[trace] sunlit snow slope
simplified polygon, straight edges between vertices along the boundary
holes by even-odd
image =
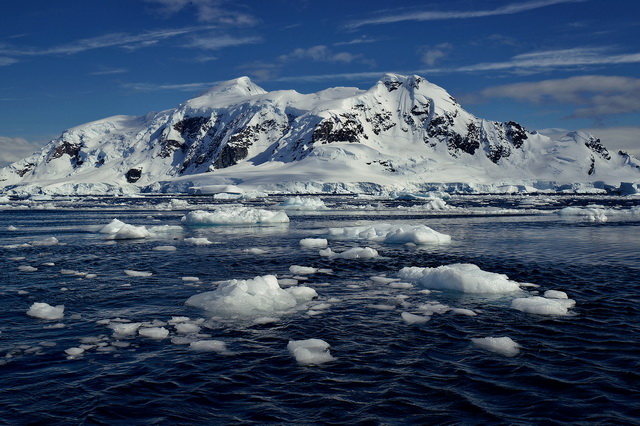
[[[573,131],[557,141],[527,130],[515,122],[496,122],[477,118],[464,110],[445,90],[418,76],[404,76],[388,74],[368,90],[340,87],[309,94],[288,91],[267,92],[245,77],[225,82],[173,109],[140,117],[115,116],[69,129],[34,155],[0,170],[0,183],[6,193],[35,193],[67,194],[205,191],[217,185],[235,185],[243,190],[310,192],[451,189],[478,191],[519,190],[588,190],[592,188],[616,189],[623,182],[640,182],[640,162],[627,154],[609,152],[594,135]]]

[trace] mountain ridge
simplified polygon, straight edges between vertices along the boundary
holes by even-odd
[[[386,74],[368,90],[337,86],[310,95],[288,90],[267,92],[245,76],[226,81],[172,109],[139,117],[113,116],[68,129],[32,156],[0,169],[0,184],[6,192],[86,193],[187,192],[209,185],[243,185],[250,189],[292,192],[337,188],[357,192],[369,192],[373,186],[379,190],[429,187],[436,183],[470,189],[513,186],[529,191],[571,188],[617,188],[620,182],[640,182],[640,163],[626,153],[612,154],[595,136],[582,132],[570,132],[558,141],[526,129],[515,121],[499,122],[478,118],[463,109],[447,91],[421,77]]]

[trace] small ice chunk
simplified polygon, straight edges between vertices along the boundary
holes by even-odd
[[[192,323],[184,322],[183,323],[179,323],[175,325],[176,331],[179,333],[183,334],[187,334],[198,333],[201,329],[201,327],[196,324]]]
[[[545,299],[546,298],[557,299],[568,299],[568,295],[564,292],[555,290],[547,290],[544,294]]]
[[[509,357],[513,357],[519,353],[520,345],[507,336],[503,337],[494,337],[472,338],[473,344],[483,349]]]
[[[18,229],[18,228],[12,225],[11,225],[6,228],[7,231],[17,231]]]
[[[27,315],[36,318],[48,320],[58,320],[64,318],[64,305],[52,306],[46,303],[38,302],[34,302],[31,306],[27,312]]]
[[[326,342],[319,339],[306,339],[308,340],[289,341],[287,347],[288,351],[292,354],[300,365],[317,365],[335,360],[335,358],[329,353],[330,345]]]
[[[170,252],[175,251],[178,249],[174,246],[168,245],[163,245],[161,246],[157,246],[153,248],[153,250],[158,251],[165,251]]]
[[[299,241],[300,245],[305,248],[326,248],[328,245],[328,240],[323,238],[305,238]]]
[[[452,238],[448,235],[440,233],[424,225],[392,224],[377,224],[369,226],[361,226],[338,228],[331,228],[327,231],[329,235],[336,238],[357,239],[363,239],[380,242],[406,244],[411,243],[418,245],[427,244],[436,244],[449,243]]]
[[[279,320],[278,318],[272,317],[258,317],[253,320],[252,323],[256,325],[264,325],[278,322]]]
[[[124,270],[124,272],[127,276],[134,277],[149,277],[153,275],[153,273],[151,272],[142,271],[130,270],[126,269],[128,270]]]
[[[110,234],[114,234],[118,232],[125,224],[125,223],[117,219],[113,219],[109,224],[103,226],[99,231],[101,233]]]
[[[452,308],[451,311],[452,313],[461,315],[472,316],[477,316],[477,313],[472,310],[463,308]]]
[[[316,197],[305,197],[295,196],[286,199],[277,206],[284,209],[301,210],[323,210],[327,209],[326,205],[320,198]]]
[[[523,312],[542,315],[554,315],[561,316],[569,314],[568,309],[575,306],[575,301],[571,299],[553,299],[537,296],[522,298],[517,298],[512,301],[511,306],[512,308]]]
[[[408,324],[419,324],[428,322],[431,318],[429,316],[419,315],[414,314],[407,312],[402,312],[401,314],[401,318]]]
[[[22,265],[18,267],[18,270],[22,272],[34,272],[38,270],[38,268],[28,265]]]
[[[134,336],[142,324],[143,323],[137,322],[135,323],[120,323],[110,324],[109,327],[113,330],[113,334],[119,336]]]
[[[495,294],[515,292],[520,290],[519,283],[508,279],[507,275],[483,271],[475,264],[453,264],[451,265],[445,265],[434,268],[406,267],[400,270],[398,274],[400,278],[409,281],[413,281],[427,288],[433,289],[452,290],[468,293],[488,293]]]
[[[196,282],[201,280],[197,277],[187,276],[183,276],[185,277],[181,277],[182,281]]]
[[[324,257],[328,257],[332,259],[369,259],[374,258],[379,256],[379,253],[375,249],[368,247],[354,247],[340,253],[333,252],[330,248],[323,250],[319,251],[320,255]]]
[[[33,246],[51,246],[60,244],[59,240],[55,237],[49,237],[42,240],[34,241],[30,244]]]
[[[65,353],[70,356],[73,357],[79,356],[85,352],[85,349],[84,349],[80,347],[73,347],[65,350]]]
[[[138,330],[138,334],[144,337],[146,337],[159,340],[168,337],[170,331],[163,327],[143,327]]]
[[[242,250],[247,253],[257,255],[261,255],[269,253],[269,251],[264,249],[258,248],[249,248],[249,249]]]
[[[200,352],[213,352],[222,353],[227,352],[226,344],[222,341],[216,340],[199,340],[201,341],[190,342],[190,349]]]
[[[192,237],[190,238],[185,238],[184,241],[195,245],[207,245],[214,244],[206,238],[204,237]]]
[[[230,206],[226,207],[220,207],[210,212],[199,210],[191,211],[181,219],[182,223],[189,226],[233,225],[267,224],[282,223],[289,223],[289,218],[284,211],[272,211],[241,206]]]
[[[557,212],[561,216],[571,218],[578,218],[589,221],[594,222],[605,222],[608,220],[605,209],[598,207],[592,206],[594,207],[566,207]]]
[[[152,235],[145,226],[137,226],[126,224],[115,233],[110,235],[110,239],[118,240],[139,239],[143,239],[151,236]]]
[[[296,265],[293,265],[289,267],[289,271],[293,274],[305,275],[306,274],[312,274],[316,273],[318,269],[313,267],[308,267]]]

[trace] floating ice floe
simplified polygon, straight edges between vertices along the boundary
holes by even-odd
[[[49,237],[44,239],[31,242],[32,247],[33,246],[51,246],[58,245],[60,244],[59,240],[55,237]]]
[[[360,226],[336,228],[329,228],[328,235],[333,238],[354,239],[362,239],[379,242],[404,244],[409,243],[418,244],[449,243],[452,238],[448,235],[440,233],[424,225],[414,225],[379,224],[370,226]]]
[[[163,327],[142,327],[138,329],[138,334],[141,336],[159,340],[164,339],[169,336],[169,330]]]
[[[301,210],[323,210],[328,209],[324,202],[320,198],[316,197],[305,197],[295,196],[286,199],[277,206],[282,209]]]
[[[178,249],[174,246],[168,245],[164,245],[160,246],[157,246],[152,249],[155,251],[165,251],[170,252],[175,251]]]
[[[566,207],[558,211],[558,215],[569,218],[577,218],[593,222],[606,222],[608,219],[606,212],[604,208],[593,206],[595,207]]]
[[[409,282],[414,282],[424,287],[429,289],[452,290],[467,293],[488,293],[495,294],[516,292],[520,290],[519,283],[508,279],[506,275],[484,271],[474,264],[454,264],[450,265],[445,265],[434,268],[426,267],[405,267],[398,272],[398,277]]]
[[[301,247],[308,248],[324,248],[328,246],[328,240],[323,238],[305,238],[301,240],[300,239],[300,243]]]
[[[190,238],[185,238],[184,241],[195,245],[207,245],[214,244],[206,238],[204,237],[192,237]]]
[[[230,206],[228,207],[221,207],[211,211],[198,210],[190,212],[181,219],[182,223],[189,226],[235,225],[267,224],[288,223],[290,219],[284,211],[273,211],[241,206]]]
[[[115,337],[134,336],[143,323],[139,322],[136,322],[134,323],[117,323],[109,324],[109,328],[111,328]]]
[[[338,253],[334,252],[331,248],[324,249],[319,251],[319,254],[324,257],[328,257],[332,259],[369,259],[374,258],[379,256],[379,253],[375,249],[368,247],[355,247],[347,250],[343,252]]]
[[[153,273],[152,272],[131,270],[128,269],[123,271],[127,276],[134,277],[149,277],[153,275]]]
[[[34,272],[38,270],[38,268],[28,265],[22,265],[18,267],[18,270],[22,272]]]
[[[575,302],[573,299],[565,298],[550,297],[545,294],[546,297],[535,296],[524,298],[517,298],[512,301],[511,306],[514,309],[527,313],[543,315],[549,315],[560,316],[569,315],[569,309],[575,306]]]
[[[40,302],[34,302],[26,313],[30,316],[36,318],[48,320],[58,320],[64,318],[64,305],[52,306],[46,303]]]
[[[430,316],[420,315],[413,314],[408,312],[402,312],[401,315],[401,319],[408,324],[420,324],[428,322],[431,318]]]
[[[257,317],[278,312],[287,311],[313,299],[317,294],[314,289],[304,286],[291,287],[283,290],[278,283],[278,279],[273,275],[266,275],[247,280],[231,280],[222,282],[215,290],[195,295],[186,300],[187,305],[198,307],[212,315],[230,317]]]
[[[472,338],[473,344],[483,349],[509,357],[512,357],[518,354],[520,350],[520,345],[507,336],[503,337],[494,337]]]
[[[306,339],[308,340],[289,341],[287,348],[290,353],[294,356],[299,365],[317,365],[336,360],[329,352],[330,346],[327,342],[319,339]]]
[[[223,341],[215,340],[202,340],[198,341],[190,342],[190,349],[200,352],[209,352],[224,353],[228,352],[226,346],[226,345]]]
[[[305,275],[306,274],[314,274],[318,272],[318,268],[301,266],[297,265],[293,265],[289,267],[289,271],[293,274]]]

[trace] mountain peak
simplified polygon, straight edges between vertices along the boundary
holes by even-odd
[[[224,95],[229,94],[245,96],[253,96],[267,93],[264,89],[252,82],[250,78],[246,76],[242,76],[234,79],[221,82],[205,92],[202,96]]]

